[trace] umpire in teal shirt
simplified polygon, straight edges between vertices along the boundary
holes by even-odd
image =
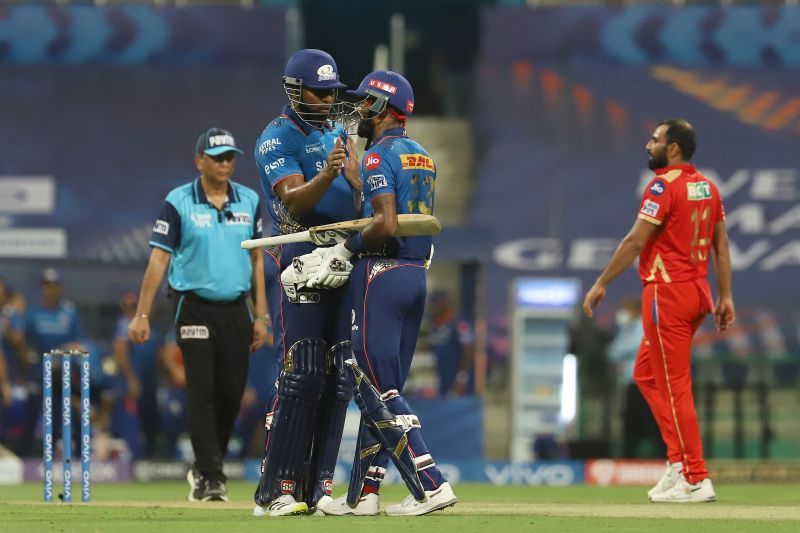
[[[168,195],[153,229],[150,244],[152,250],[141,288],[136,314],[128,326],[129,338],[135,342],[145,342],[150,336],[149,316],[155,294],[168,267],[170,291],[175,296],[175,332],[182,352],[187,382],[189,427],[195,462],[187,476],[190,486],[189,501],[227,501],[223,460],[247,379],[249,352],[258,349],[266,338],[266,304],[262,252],[258,250],[246,251],[240,247],[241,240],[261,237],[262,224],[258,193],[230,180],[234,170],[236,153],[241,154],[230,132],[213,127],[198,138],[194,158],[200,177],[172,190]],[[252,298],[252,315],[246,298],[249,293]]]

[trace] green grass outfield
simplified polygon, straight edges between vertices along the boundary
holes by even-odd
[[[89,504],[42,503],[42,485],[0,486],[0,531],[97,531],[165,533],[176,531],[266,531],[281,532],[307,531],[360,533],[364,532],[481,531],[485,533],[501,533],[532,530],[573,533],[583,531],[699,531],[703,533],[718,531],[757,531],[761,533],[800,532],[800,485],[775,484],[729,485],[716,486],[719,502],[707,504],[652,504],[647,502],[645,487],[540,487],[461,485],[454,487],[460,501],[455,507],[423,517],[310,517],[255,518],[251,516],[253,484],[240,482],[229,484],[230,503],[192,503],[185,500],[189,486],[184,482],[154,482],[150,483],[102,484],[93,486],[93,501]],[[382,492],[382,505],[397,502],[406,495],[403,486],[388,486]],[[79,497],[78,486],[73,486],[73,497]]]

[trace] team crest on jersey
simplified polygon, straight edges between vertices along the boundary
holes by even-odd
[[[711,190],[709,182],[703,181],[698,182],[688,182],[687,185],[688,200],[693,201],[697,201],[711,198]]]
[[[205,213],[191,213],[191,219],[194,224],[196,228],[210,228],[212,218],[211,214]]]
[[[209,331],[206,326],[196,325],[191,325],[189,326],[181,326],[180,331],[180,335],[181,339],[209,339]]]
[[[368,177],[367,181],[370,187],[370,191],[373,191],[379,188],[388,186],[387,180],[384,174],[376,174]]]
[[[400,158],[403,170],[413,169],[428,170],[433,171],[436,169],[432,159],[423,154],[401,154]]]
[[[158,233],[165,235],[168,235],[170,226],[168,222],[158,219],[153,228],[153,232]]]
[[[660,204],[647,199],[641,209],[641,213],[647,216],[655,218],[660,208]]]
[[[377,153],[373,153],[368,155],[365,161],[365,167],[369,170],[373,170],[377,169],[380,165],[382,161],[380,155],[376,154]]]

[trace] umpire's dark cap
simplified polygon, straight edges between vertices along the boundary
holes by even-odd
[[[234,138],[231,132],[220,128],[213,127],[208,130],[199,136],[196,145],[196,153],[199,154],[203,153],[210,156],[215,156],[226,152],[233,151],[243,154],[243,152],[236,147]]]

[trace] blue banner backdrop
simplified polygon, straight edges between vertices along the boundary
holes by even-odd
[[[279,113],[285,100],[281,80],[286,52],[285,10],[274,8],[235,9],[224,8],[155,9],[142,6],[103,8],[81,6],[65,8],[43,7],[0,7],[0,93],[3,103],[0,136],[8,141],[0,162],[0,227],[4,227],[0,256],[45,257],[35,239],[26,240],[20,230],[40,228],[65,231],[66,250],[49,256],[120,263],[145,260],[149,252],[146,242],[165,195],[172,188],[197,176],[193,161],[196,137],[213,125],[232,130],[243,153],[233,179],[259,189],[256,169],[252,158],[253,144],[267,122]]]
[[[479,163],[470,224],[491,229],[494,245],[487,272],[488,316],[504,316],[508,309],[507,288],[513,278],[524,275],[579,277],[587,289],[634,221],[642,188],[651,174],[646,167],[645,145],[660,119],[684,117],[694,124],[699,135],[695,163],[720,186],[726,204],[735,272],[735,294],[740,305],[741,324],[717,348],[742,354],[798,350],[796,280],[800,271],[800,103],[800,40],[800,9],[637,7],[633,8],[491,9],[484,12],[475,136]],[[607,321],[614,312],[614,300],[639,290],[639,282],[632,271],[610,288],[609,300],[599,311]],[[490,323],[494,337],[502,333],[503,320]]]

